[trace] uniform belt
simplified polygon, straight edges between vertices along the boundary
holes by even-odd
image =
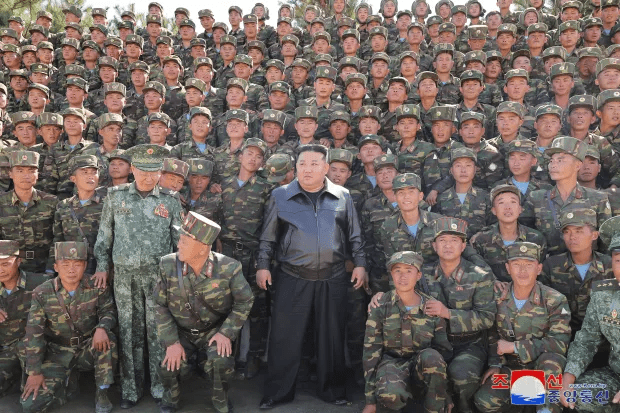
[[[55,344],[67,347],[78,347],[86,341],[91,338],[92,334],[87,336],[83,336],[61,337],[54,337],[49,340]]]
[[[477,332],[468,333],[454,334],[447,334],[449,341],[453,344],[458,344],[473,341],[481,337],[482,336],[482,332],[481,331],[477,331]]]
[[[330,268],[326,268],[319,270],[309,269],[304,267],[291,265],[287,263],[283,262],[280,267],[282,271],[300,278],[308,280],[325,280],[330,279],[339,274],[340,272],[344,274],[345,270],[345,266],[344,263],[340,264],[335,264]]]
[[[224,242],[223,240],[222,244],[227,247],[232,249],[234,251],[253,250],[250,247],[240,242]]]
[[[28,260],[47,258],[49,253],[48,249],[43,250],[43,249],[39,250],[20,250],[19,253],[19,257]]]

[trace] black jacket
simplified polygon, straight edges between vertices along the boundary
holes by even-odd
[[[257,269],[269,269],[271,260],[275,256],[283,271],[301,278],[315,280],[325,280],[345,273],[344,268],[345,260],[352,259],[356,267],[366,267],[363,238],[356,210],[348,190],[331,182],[327,178],[325,186],[317,201],[316,210],[311,200],[303,191],[296,179],[289,184],[273,190],[265,212],[257,262]]]

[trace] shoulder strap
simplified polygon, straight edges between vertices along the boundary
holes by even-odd
[[[87,249],[91,249],[87,238],[81,227],[80,222],[74,209],[72,205],[68,201],[68,206],[72,217],[76,224],[80,235],[82,237],[83,241],[87,245]]]
[[[76,328],[71,317],[71,315],[67,309],[64,299],[61,294],[60,291],[56,290],[56,293],[57,299],[62,310],[65,314],[66,318],[66,322],[69,326],[73,334],[77,334],[75,333],[82,334]]]
[[[560,228],[560,223],[558,219],[557,212],[555,206],[551,200],[550,195],[551,190],[547,190],[546,195],[545,194],[548,204],[548,206],[551,212],[552,212],[554,223],[555,228],[558,229]]]
[[[182,298],[185,303],[184,307],[194,316],[196,320],[203,324],[207,324],[202,321],[199,315],[194,309],[189,302],[188,295],[184,285],[183,278],[182,264],[177,256],[176,263],[177,275],[179,286],[179,288]],[[227,316],[226,315],[217,311],[210,305],[200,297],[198,297],[202,305],[203,305],[211,312],[216,315],[220,318]],[[192,296],[196,298],[196,295],[192,292]]]

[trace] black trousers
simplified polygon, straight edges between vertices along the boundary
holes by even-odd
[[[294,400],[296,381],[301,359],[304,335],[313,318],[316,339],[315,348],[317,359],[317,395],[328,403],[346,397],[345,335],[347,315],[347,291],[349,280],[345,273],[324,281],[311,281],[299,278],[280,271],[275,282],[275,293],[272,310],[272,324],[269,343],[268,364],[268,372],[265,384],[264,396],[272,399],[277,402],[285,402]]]

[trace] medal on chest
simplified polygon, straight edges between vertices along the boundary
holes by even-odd
[[[164,218],[168,218],[169,214],[169,212],[164,205],[165,204],[160,204],[155,208],[154,213],[155,216],[159,216]]]

